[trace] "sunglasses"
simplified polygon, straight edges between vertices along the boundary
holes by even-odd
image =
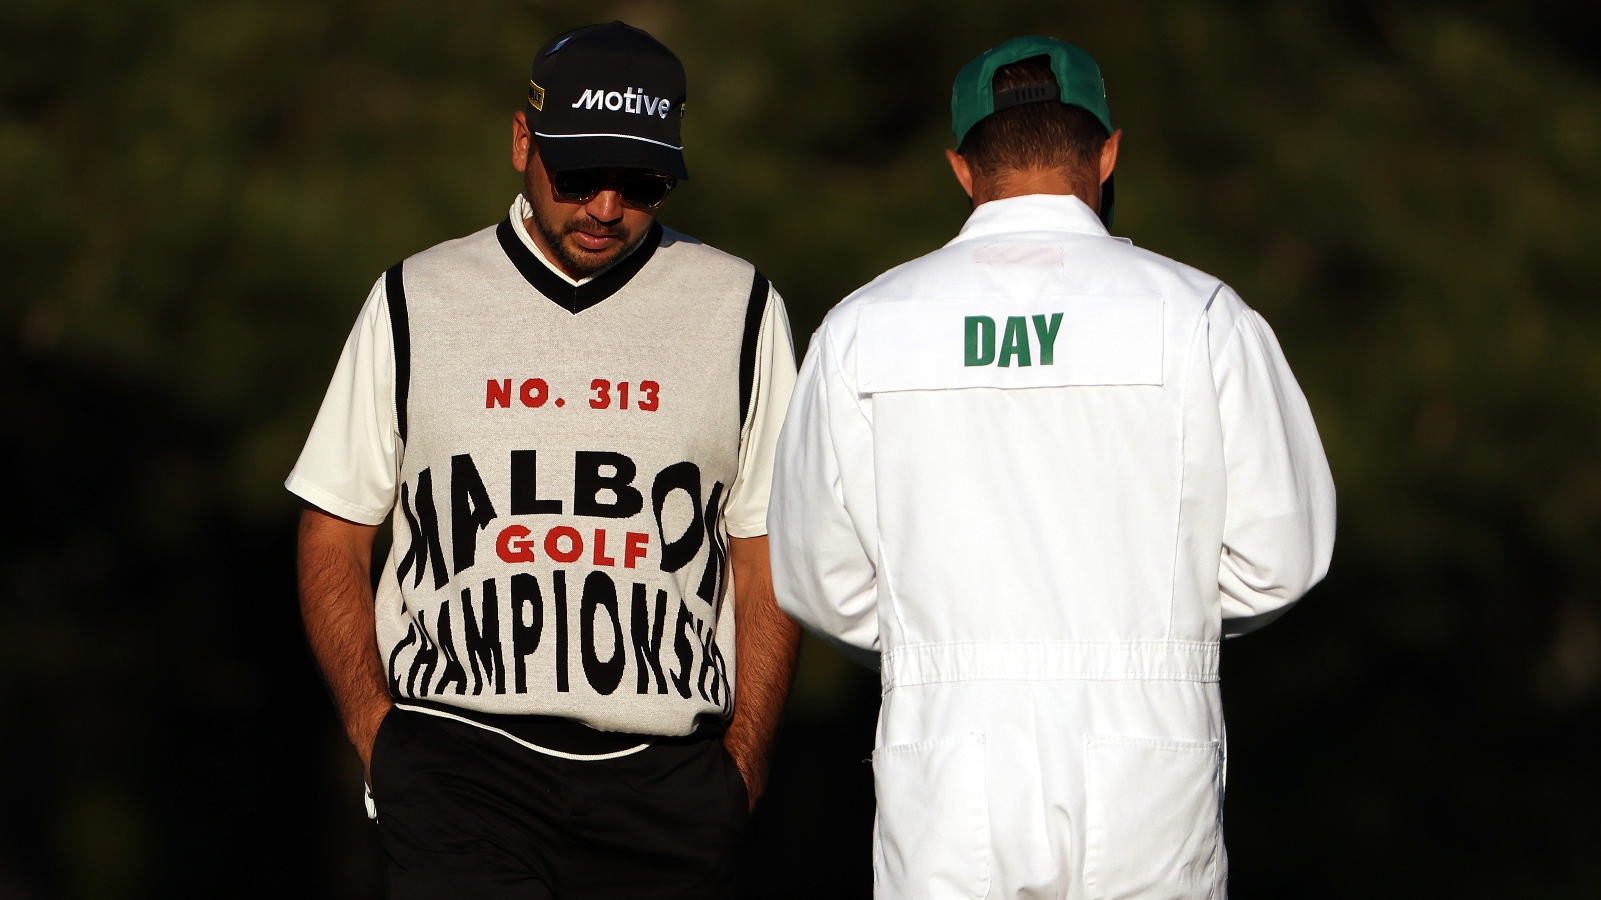
[[[603,190],[616,190],[624,206],[636,209],[649,210],[659,207],[676,185],[676,179],[669,175],[651,174],[633,174],[616,177],[585,170],[569,170],[551,173],[551,181],[554,192],[561,201],[586,204]]]

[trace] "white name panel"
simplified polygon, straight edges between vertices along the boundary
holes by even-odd
[[[1159,385],[1163,383],[1164,305],[1160,296],[1046,295],[1026,298],[947,298],[871,304],[860,310],[857,344],[857,377],[862,393],[973,388],[1019,388],[1103,385]]]

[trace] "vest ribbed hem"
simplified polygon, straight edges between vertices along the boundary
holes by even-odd
[[[541,715],[495,714],[442,703],[404,697],[395,699],[397,707],[423,713],[439,715],[502,734],[542,750],[556,751],[560,755],[572,757],[609,757],[628,754],[648,745],[689,743],[721,737],[727,724],[719,717],[703,714],[696,717],[694,731],[687,735],[678,736],[602,731],[565,717]]]

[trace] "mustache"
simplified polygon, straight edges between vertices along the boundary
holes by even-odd
[[[569,222],[562,230],[564,235],[580,231],[594,235],[620,238],[626,240],[629,236],[629,231],[621,223],[609,224],[604,224],[592,217],[586,216],[585,218],[577,221]]]

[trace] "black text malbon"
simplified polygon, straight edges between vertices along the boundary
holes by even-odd
[[[718,527],[724,486],[716,481],[703,497],[700,468],[688,461],[666,466],[649,481],[649,513],[634,460],[613,450],[574,453],[571,501],[538,496],[536,450],[515,450],[507,456],[509,490],[503,506],[508,517],[577,517],[614,521],[618,527],[532,520],[496,523],[501,517],[469,453],[451,457],[448,506],[437,506],[432,469],[424,469],[402,486],[400,507],[411,540],[397,567],[412,622],[388,658],[390,687],[395,696],[569,692],[578,673],[594,693],[608,697],[619,689],[632,659],[634,694],[675,694],[727,707],[727,664],[715,641],[727,551]],[[502,562],[531,569],[482,579],[461,576],[477,564],[480,532],[494,532],[494,554]],[[709,617],[693,613],[668,576],[689,566],[709,547],[695,594],[706,604]],[[675,492],[690,505],[692,519],[680,534],[666,534],[662,514]],[[529,659],[546,641],[553,642],[553,672],[530,672]],[[448,572],[440,527],[451,537]],[[608,569],[624,578],[627,609],[617,583]],[[502,629],[502,597],[508,598],[509,620]],[[670,600],[677,598],[670,631],[666,631]],[[568,618],[577,614],[578,635],[569,634]],[[590,571],[548,567],[575,564]],[[431,575],[432,593],[423,583]]]

